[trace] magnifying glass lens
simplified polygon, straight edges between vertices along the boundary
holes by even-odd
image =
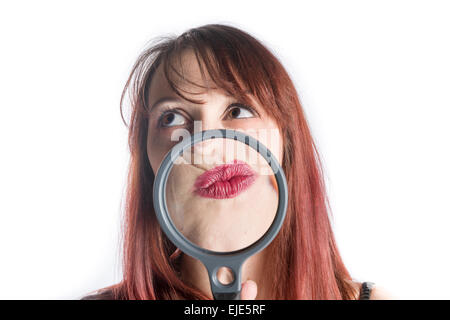
[[[188,148],[174,160],[174,164],[168,176],[165,191],[168,212],[173,224],[183,236],[196,245],[204,249],[217,252],[230,252],[246,248],[260,239],[267,231],[274,221],[278,206],[278,188],[274,173],[270,165],[260,153],[246,144],[237,140],[222,138],[217,138],[201,141],[192,145]]]

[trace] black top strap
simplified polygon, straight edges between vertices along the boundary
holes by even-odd
[[[370,298],[371,292],[374,285],[374,283],[372,282],[363,282],[361,286],[360,295],[359,301],[360,300],[369,300]]]

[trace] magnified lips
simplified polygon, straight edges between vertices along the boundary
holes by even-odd
[[[219,199],[233,198],[251,186],[256,178],[256,173],[244,161],[234,160],[234,162],[230,164],[223,164],[205,172],[197,178],[194,185],[195,189],[194,192],[203,197]]]

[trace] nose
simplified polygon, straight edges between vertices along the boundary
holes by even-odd
[[[223,156],[223,147],[224,139],[214,138],[215,139],[210,139],[199,142],[192,146],[191,152],[193,156],[199,158],[203,158],[202,162],[203,161],[207,161],[211,164],[211,161],[215,163],[220,160]],[[225,129],[222,123],[219,118],[215,115],[208,114],[208,109],[203,109],[200,116],[194,124],[194,133],[209,130]],[[212,105],[208,108],[212,109]]]
[[[199,142],[192,146],[192,155],[194,160],[194,164],[204,165],[204,166],[221,164],[224,160],[224,139],[216,138],[214,139],[210,139]]]
[[[217,120],[208,119],[206,116],[201,116],[203,117],[195,121],[194,128],[195,132],[210,130],[225,129],[221,121]]]
[[[219,139],[210,139],[202,141],[201,141],[197,143],[193,146],[194,152],[194,153],[205,154],[205,155],[210,154],[214,151],[215,144],[217,144],[217,140]]]

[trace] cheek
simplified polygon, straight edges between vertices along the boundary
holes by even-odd
[[[259,120],[252,123],[249,121],[239,129],[258,140],[266,146],[276,158],[280,164],[282,163],[283,147],[283,141],[281,133],[276,123],[272,121],[263,121]]]
[[[276,141],[277,146],[275,148],[274,146],[274,151],[280,164],[281,165],[283,161],[283,139],[279,130],[276,138],[277,143]]]
[[[274,154],[276,158],[280,164],[282,163],[283,147],[283,140],[279,129],[275,127],[268,130],[266,136],[263,136],[261,142],[265,144],[266,147],[270,150],[272,154]]]
[[[282,163],[283,149],[283,141],[282,134],[277,124],[271,119],[271,120],[267,122],[267,133],[266,144],[265,144],[269,149],[276,157],[276,158],[280,164]]]
[[[157,168],[158,168],[161,162],[159,155],[159,153],[156,149],[156,148],[150,139],[148,139],[147,142],[147,155],[152,169],[154,174],[156,175]]]
[[[148,131],[147,136],[147,154],[151,167],[155,175],[163,160],[166,155],[181,139],[179,135],[183,136],[190,133],[187,131],[179,131],[173,132],[176,130],[171,128],[162,129],[157,127],[156,123],[156,119],[150,119]]]
[[[165,140],[160,137],[156,134],[149,132],[147,140],[147,154],[149,161],[155,175],[159,167],[168,151],[171,149],[172,145]]]

